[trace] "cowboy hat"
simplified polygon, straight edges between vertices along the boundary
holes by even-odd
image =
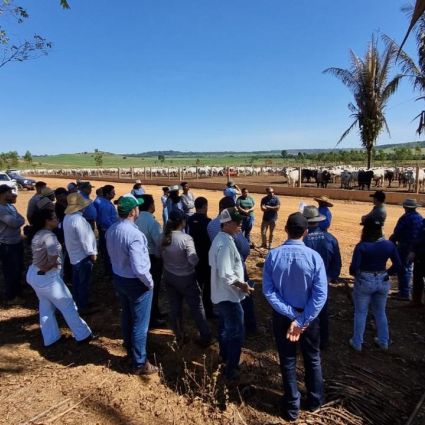
[[[416,199],[406,198],[408,199],[405,199],[402,205],[404,208],[415,209],[420,207],[421,206],[417,203]]]
[[[325,216],[319,213],[319,211],[317,207],[313,205],[308,205],[310,206],[305,206],[303,212],[303,216],[307,219],[308,223],[313,223],[320,222],[326,220]]]
[[[81,210],[82,210],[88,206],[92,201],[89,199],[85,199],[81,194],[77,193],[72,193],[67,196],[68,207],[65,210],[65,214],[72,214]]]
[[[333,207],[333,203],[331,203],[329,198],[326,196],[321,196],[319,197],[314,197],[314,200],[320,203],[325,204],[329,207]]]

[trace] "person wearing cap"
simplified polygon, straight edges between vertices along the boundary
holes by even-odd
[[[195,197],[193,193],[190,189],[189,183],[187,182],[182,182],[181,185],[183,192],[181,196],[181,201],[183,206],[183,210],[187,217],[188,217],[192,216],[195,212],[195,204],[194,206]]]
[[[151,309],[150,328],[156,328],[163,327],[166,323],[159,309],[159,299],[160,287],[162,276],[162,263],[160,251],[160,248],[162,236],[162,228],[160,224],[155,218],[154,214],[155,210],[155,204],[153,196],[149,194],[145,194],[140,197],[144,202],[139,207],[139,214],[135,222],[140,231],[144,234],[147,240],[150,261],[151,265],[150,270],[154,283],[152,305]]]
[[[327,220],[326,216],[322,215],[317,207],[312,205],[304,207],[303,214],[308,222],[308,233],[304,238],[304,244],[308,247],[318,252],[323,260],[325,266],[328,283],[336,281],[339,277],[342,265],[339,245],[337,239],[330,233],[320,227],[321,223]],[[320,348],[324,349],[328,346],[329,338],[328,307],[328,298],[325,304],[319,314],[320,334]]]
[[[16,194],[12,193],[12,189],[9,185],[2,184],[0,187],[0,258],[5,285],[5,290],[4,297],[7,304],[12,304],[16,301],[18,301],[22,294],[21,277],[23,266],[23,259],[24,253],[21,232],[21,228],[24,224],[25,220],[23,216],[19,214],[13,203],[16,203]]]
[[[409,301],[409,298],[411,290],[411,284],[413,273],[413,264],[409,253],[412,252],[414,244],[419,236],[423,226],[423,218],[417,211],[418,205],[415,199],[406,199],[403,203],[404,213],[398,220],[393,232],[389,239],[396,244],[402,265],[402,266],[398,275],[398,293],[397,295],[399,299]]]
[[[67,185],[67,189],[70,195],[71,192],[72,193],[77,193],[79,189],[77,183],[72,182]]]
[[[45,182],[41,181],[37,181],[35,185],[35,189],[36,193],[32,196],[28,203],[27,212],[26,216],[29,223],[31,224],[32,216],[37,208],[37,204],[41,197],[41,192],[47,185]]]
[[[289,215],[285,228],[288,238],[282,245],[270,251],[266,259],[263,271],[263,294],[273,309],[273,328],[279,356],[284,389],[283,408],[286,417],[291,420],[295,420],[299,416],[300,404],[300,393],[297,387],[296,367],[297,345],[299,344],[303,356],[305,372],[305,381],[307,392],[307,406],[309,410],[315,410],[320,407],[323,402],[323,383],[320,354],[320,329],[318,316],[326,301],[327,297],[328,284],[324,262],[318,253],[304,244],[303,239],[308,234],[308,221],[300,212]]]
[[[318,210],[321,215],[325,216],[325,220],[319,222],[319,226],[323,231],[327,231],[331,224],[332,220],[332,214],[330,210],[331,207],[333,207],[333,203],[331,203],[329,198],[326,196],[321,196],[319,197],[315,197],[314,200],[318,202]]]
[[[105,185],[102,190],[103,196],[98,198],[97,207],[97,217],[96,224],[99,235],[99,248],[104,268],[104,272],[106,276],[112,276],[112,271],[111,264],[108,252],[106,248],[106,244],[105,235],[110,226],[118,220],[118,216],[117,211],[112,201],[116,195],[114,186],[110,185]]]
[[[229,197],[234,200],[233,201],[236,205],[237,196],[241,195],[241,191],[238,186],[233,180],[229,180],[226,185],[225,189],[223,190],[223,194],[225,197]]]
[[[274,191],[272,187],[268,187],[266,190],[267,195],[261,199],[261,209],[263,212],[263,217],[261,225],[262,248],[271,249],[273,238],[274,231],[276,223],[278,216],[278,212],[280,208],[280,201],[278,197],[274,195]],[[267,230],[269,231],[268,241],[267,239]]]
[[[131,193],[134,197],[138,198],[145,194],[145,190],[142,188],[142,184],[141,180],[136,180],[131,191]]]
[[[89,202],[91,203],[83,210],[83,215],[94,231],[97,217],[97,211],[96,207],[93,202]],[[84,199],[91,201],[90,195],[94,186],[92,186],[90,182],[81,182],[79,186],[79,192]]]
[[[163,188],[162,186],[163,195],[161,196],[162,212],[163,225],[165,228],[166,223],[168,219],[168,214],[167,203],[169,191],[169,187],[168,186],[164,186]]]
[[[46,186],[41,190],[39,199],[37,202],[33,211],[33,215],[38,211],[45,209],[49,209],[54,210],[55,208],[55,194],[53,190],[49,187]]]
[[[255,203],[254,199],[250,196],[248,191],[246,188],[242,188],[241,195],[237,198],[236,205],[237,208],[243,217],[242,225],[241,229],[242,233],[251,245],[251,239],[250,235],[254,222],[254,207]]]
[[[195,200],[195,206],[196,212],[188,220],[188,234],[193,238],[199,261],[196,267],[196,274],[197,280],[202,290],[202,298],[205,311],[207,318],[216,318],[213,309],[213,305],[211,299],[211,270],[208,261],[208,255],[211,244],[207,228],[211,220],[208,216],[208,200],[204,197],[197,197]]]
[[[208,325],[202,300],[201,290],[196,279],[195,268],[199,260],[196,251],[193,239],[190,235],[184,232],[186,225],[186,215],[183,211],[177,210],[171,211],[163,234],[161,245],[161,254],[163,261],[163,277],[167,292],[171,309],[171,316],[173,325],[173,329],[178,343],[183,343],[185,339],[182,304],[184,299],[188,305],[200,335],[199,344],[203,347],[208,347],[211,343],[211,333]]]
[[[54,211],[49,209],[44,209],[36,212],[33,216],[33,225],[28,239],[31,244],[32,256],[32,263],[29,268],[26,276],[28,284],[34,289],[39,300],[39,306],[40,326],[45,346],[51,346],[60,341],[62,337],[56,318],[56,308],[60,311],[78,343],[89,342],[93,337],[92,332],[85,321],[79,316],[77,308],[69,290],[61,278],[62,248],[54,232],[58,224],[58,219]]]
[[[68,253],[72,267],[72,287],[74,299],[81,314],[88,314],[93,311],[89,307],[89,301],[91,281],[93,266],[97,258],[97,247],[94,233],[90,225],[83,216],[83,210],[88,206],[91,201],[83,198],[81,194],[75,192],[68,195],[67,199],[68,205],[65,211],[65,217],[63,223],[64,236],[66,249]]]
[[[366,215],[362,216],[361,222],[363,223],[367,218],[371,218],[375,220],[380,222],[382,226],[384,226],[387,214],[384,203],[385,203],[386,195],[382,190],[379,190],[369,196],[373,199],[374,208]]]
[[[397,249],[393,242],[385,239],[382,232],[382,223],[380,219],[370,216],[364,219],[361,240],[354,249],[349,272],[355,278],[353,291],[354,309],[354,325],[353,336],[349,341],[350,346],[357,352],[361,353],[369,305],[371,306],[375,320],[377,335],[375,342],[381,349],[387,350],[390,343],[387,318],[385,311],[387,298],[390,287],[389,274],[400,271],[401,264]],[[392,267],[387,271],[386,266],[389,258],[392,262]]]
[[[150,271],[150,265],[148,245],[145,235],[139,230],[135,223],[139,213],[139,206],[143,204],[143,199],[137,199],[132,196],[122,196],[118,203],[118,210],[119,220],[112,224],[106,232],[106,243],[112,265],[113,275],[113,285],[119,297],[122,309],[121,328],[125,347],[134,367],[134,374],[147,375],[157,372],[157,368],[148,361],[146,347],[154,284]]]
[[[246,334],[252,336],[256,335],[258,330],[254,305],[253,297],[245,297],[241,302],[244,312],[244,322]],[[250,244],[240,230],[233,234],[235,245],[242,260],[242,264],[244,272],[244,281],[248,282],[252,286],[254,281],[250,281],[246,265],[246,260],[250,253]],[[223,197],[219,202],[219,213],[217,217],[209,222],[207,226],[207,230],[211,243],[221,230],[220,216],[222,211],[227,208],[235,207],[235,203],[231,197]]]
[[[171,212],[172,211],[179,210],[183,211],[184,209],[182,200],[180,195],[179,194],[180,187],[177,185],[169,186],[168,197],[166,201],[167,217],[168,217]]]
[[[242,259],[236,247],[234,237],[240,230],[242,217],[234,206],[223,210],[220,214],[221,230],[212,242],[209,254],[209,263],[211,267],[211,298],[217,309],[219,316],[219,340],[220,356],[225,365],[225,377],[231,381],[239,379],[239,373],[238,369],[244,337],[244,311],[240,302],[248,295],[252,294],[253,288],[244,280],[244,271]]]

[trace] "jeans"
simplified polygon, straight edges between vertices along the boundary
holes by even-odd
[[[153,291],[148,289],[138,278],[125,278],[114,274],[113,279],[114,288],[118,294],[122,308],[121,325],[124,343],[127,350],[128,355],[132,357],[133,366],[137,368],[143,366],[147,360],[147,351],[146,353],[147,338],[151,309]]]
[[[42,275],[37,274],[39,270],[36,266],[32,265],[28,268],[27,277],[27,281],[32,287],[36,293],[39,300],[39,306],[40,326],[45,346],[49,346],[60,339],[61,335],[56,318],[55,312],[57,308],[62,314],[68,326],[71,330],[76,340],[79,341],[84,339],[91,335],[91,331],[86,322],[79,316],[77,308],[70,292],[60,276],[60,270],[56,269],[51,270]]]
[[[201,291],[194,274],[186,276],[178,276],[164,270],[164,282],[166,286],[168,296],[170,305],[173,325],[173,329],[178,340],[182,340],[184,336],[183,313],[182,304],[185,299],[190,309],[192,317],[200,333],[201,340],[208,341],[211,339],[211,333],[206,318],[201,295]]]
[[[252,215],[248,215],[250,216],[244,216],[242,220],[241,230],[243,235],[244,235],[248,242],[251,242],[250,234],[254,223],[254,216]]]
[[[379,273],[365,272],[361,272],[356,276],[353,294],[355,311],[354,314],[354,334],[352,340],[353,345],[357,348],[361,349],[364,335],[369,304],[371,304],[372,309],[375,319],[378,340],[381,345],[387,347],[389,343],[389,335],[388,324],[385,310],[387,298],[390,286],[388,275],[384,272]]]
[[[196,278],[202,290],[202,299],[205,311],[207,317],[214,317],[213,305],[211,299],[211,269],[208,262],[202,262],[200,261],[196,267]]]
[[[101,229],[98,229],[99,239],[99,250],[103,264],[104,268],[104,272],[106,276],[112,276],[112,267],[109,255],[106,244],[106,231]]]
[[[327,299],[322,309],[319,314],[320,337],[320,347],[323,348],[328,344],[329,340],[329,328],[328,307],[328,301]]]
[[[93,267],[93,263],[90,257],[86,257],[78,263],[72,266],[72,270],[73,276],[72,281],[73,285],[72,290],[74,299],[77,305],[78,309],[84,309],[88,307],[91,282],[91,275]]]
[[[261,224],[261,229],[262,245],[265,246],[267,245],[267,232],[268,228],[269,230],[268,244],[271,245],[273,240],[273,235],[276,224],[276,220],[271,220],[267,221],[263,220]]]
[[[20,242],[16,244],[0,244],[0,260],[2,264],[2,269],[4,277],[5,287],[5,300],[11,300],[18,296],[21,296],[22,289],[21,280],[21,275],[23,268],[23,243]]]
[[[422,304],[422,301],[424,289],[425,265],[425,255],[421,255],[416,258],[414,262],[413,279],[412,302],[413,303],[418,305]]]
[[[297,355],[297,346],[299,343],[304,362],[305,374],[305,383],[307,391],[307,401],[308,407],[313,409],[320,407],[323,402],[323,382],[321,366],[320,349],[320,335],[319,322],[318,318],[312,321],[304,332],[302,333],[298,342],[292,342],[286,338],[287,331],[292,321],[287,317],[273,311],[273,328],[279,356],[284,392],[283,403],[283,407],[288,416],[293,419],[297,418],[300,410],[300,393],[297,386],[296,361]]]
[[[241,304],[237,302],[224,301],[217,304],[217,306],[219,317],[219,342],[220,356],[226,364],[225,370],[225,374],[228,379],[232,379],[236,377],[242,349],[242,346],[244,342],[244,313]]]
[[[241,302],[244,313],[244,321],[245,329],[248,334],[255,334],[257,331],[257,325],[255,312],[254,305],[253,295],[246,296]],[[247,283],[253,288],[256,282],[246,279]]]
[[[411,285],[413,274],[413,263],[407,260],[408,253],[409,250],[401,246],[398,247],[399,254],[401,261],[401,269],[398,275],[398,281],[399,295],[408,298],[410,295],[411,289]]]

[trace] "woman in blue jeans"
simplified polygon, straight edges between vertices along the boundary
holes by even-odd
[[[354,350],[361,352],[368,311],[370,303],[375,320],[377,332],[375,342],[381,349],[388,350],[389,336],[388,323],[385,310],[390,284],[388,273],[386,269],[387,260],[391,258],[392,264],[391,271],[397,272],[402,265],[395,245],[383,237],[382,226],[379,221],[370,218],[365,220],[360,242],[355,246],[349,273],[355,277],[353,296],[354,296],[354,335],[348,342]]]

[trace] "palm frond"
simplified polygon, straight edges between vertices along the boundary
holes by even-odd
[[[425,0],[416,0],[415,6],[412,15],[411,21],[408,28],[407,32],[400,46],[400,50],[402,49],[410,33],[415,26],[418,21],[425,12]]]
[[[333,75],[342,81],[342,83],[351,89],[351,88],[356,86],[356,79],[352,73],[351,71],[345,69],[332,67],[324,70],[323,73],[331,74]]]
[[[338,141],[337,144],[338,146],[342,140],[351,132],[354,127],[358,125],[358,120],[355,120],[350,126],[342,135]]]

